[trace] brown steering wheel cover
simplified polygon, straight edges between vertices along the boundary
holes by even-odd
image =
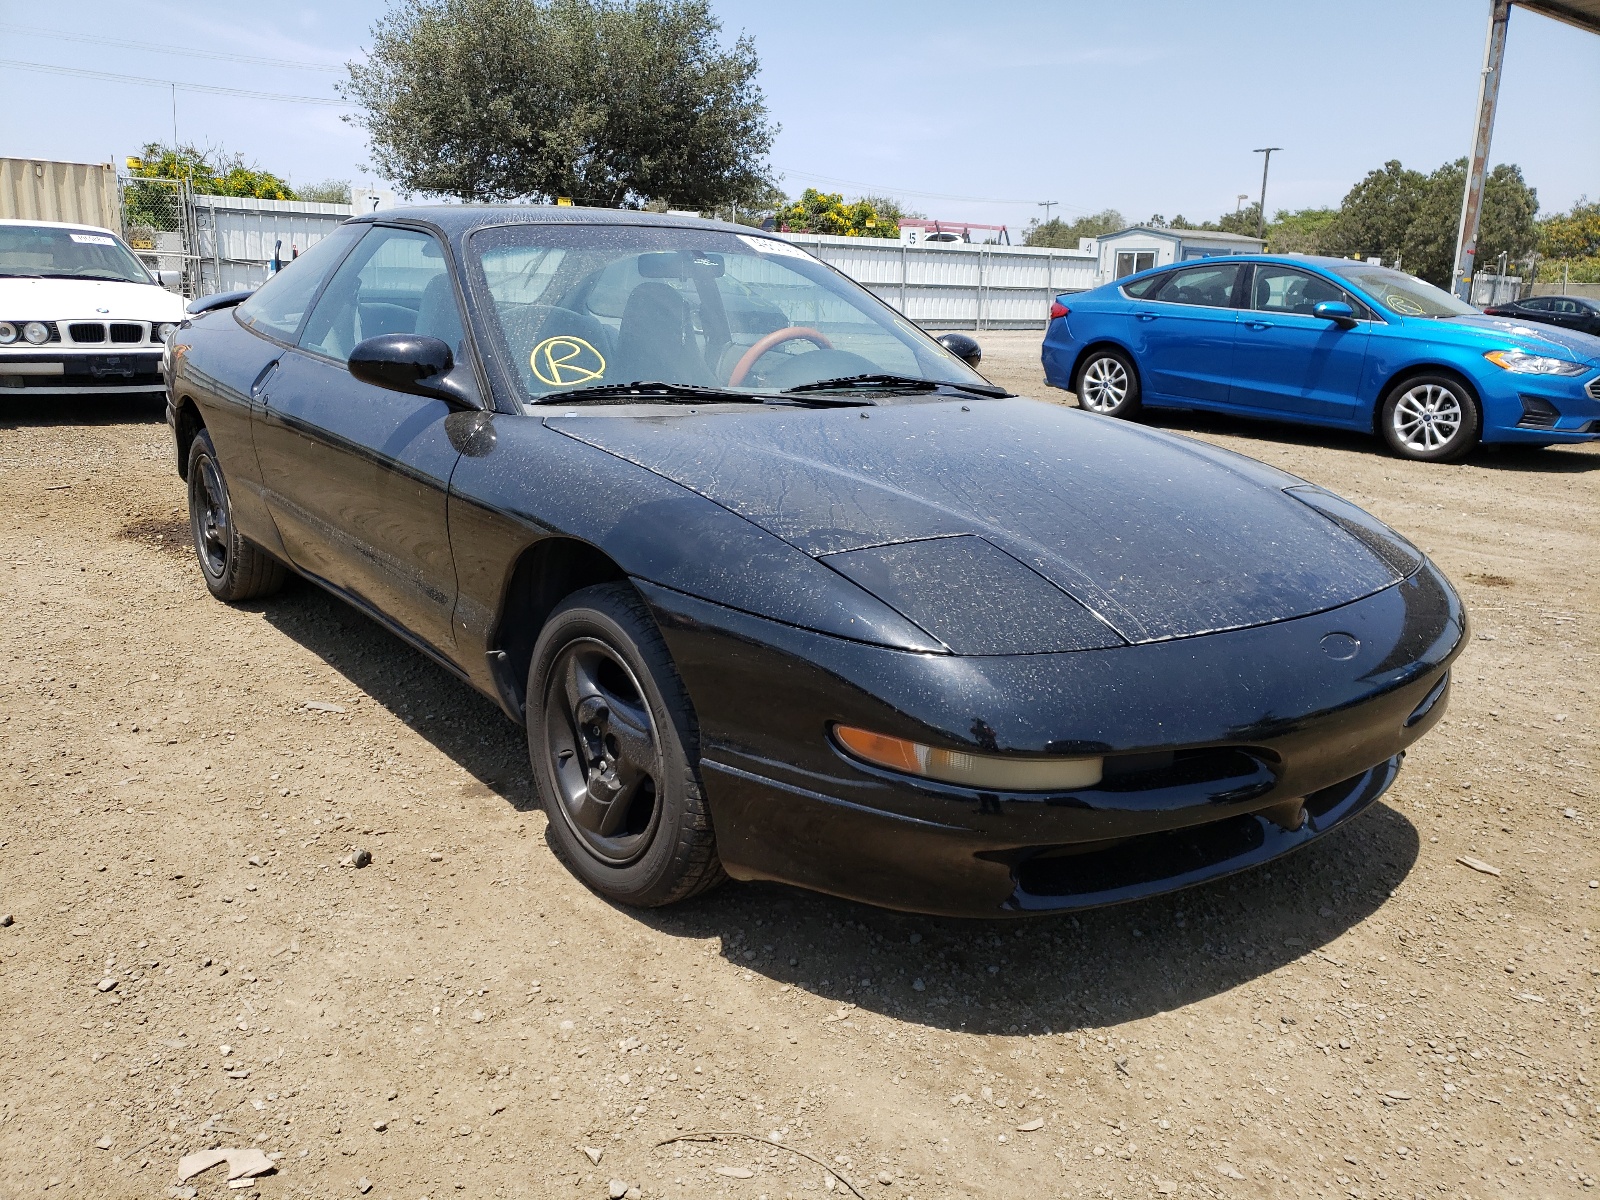
[[[762,337],[745,352],[734,367],[727,381],[727,386],[738,386],[742,384],[749,371],[762,356],[783,342],[799,339],[810,341],[822,349],[832,349],[831,341],[818,330],[807,327],[792,326],[774,331]]]

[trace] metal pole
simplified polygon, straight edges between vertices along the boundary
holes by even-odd
[[[1511,0],[1492,0],[1481,76],[1473,148],[1469,158],[1452,277],[1453,289],[1460,299],[1468,300],[1474,271],[1483,195],[1511,6]]]
[[[1281,147],[1258,148],[1252,152],[1264,154],[1263,169],[1263,174],[1259,204],[1258,223],[1258,237],[1264,241],[1265,235],[1265,198],[1271,152],[1283,149]]]

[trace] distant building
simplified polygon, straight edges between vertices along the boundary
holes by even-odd
[[[1097,281],[1103,283],[1158,266],[1219,255],[1261,253],[1264,247],[1264,239],[1217,231],[1134,226],[1097,238],[1079,239],[1079,250],[1097,254]]]

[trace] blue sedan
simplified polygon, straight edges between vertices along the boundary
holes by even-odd
[[[1457,461],[1480,442],[1544,446],[1600,439],[1600,337],[1484,314],[1446,292],[1403,272],[1355,260],[1298,256],[1215,257],[1142,272],[1092,290],[1057,298],[1041,356],[1048,383],[1075,392],[1083,409],[1128,418],[1142,406],[1196,409],[1376,432],[1402,457],[1431,461]]]

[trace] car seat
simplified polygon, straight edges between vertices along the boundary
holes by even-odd
[[[695,343],[688,304],[676,290],[664,283],[649,280],[633,288],[624,308],[616,345],[615,366],[608,374],[608,382],[628,382],[654,380],[711,386],[715,383]]]

